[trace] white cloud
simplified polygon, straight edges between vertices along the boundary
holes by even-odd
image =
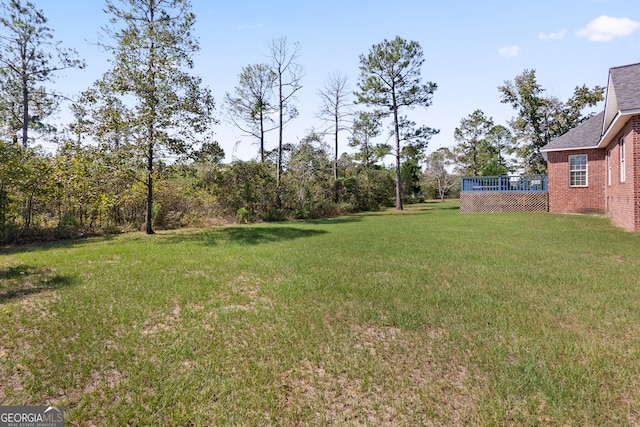
[[[521,50],[519,46],[507,46],[509,47],[504,47],[499,49],[498,52],[500,55],[505,57],[512,58],[518,56]]]
[[[254,29],[258,29],[262,27],[263,25],[261,22],[260,24],[256,24],[252,25],[244,24],[238,25],[237,29],[242,31],[243,30]]]
[[[575,32],[577,36],[586,38],[590,41],[610,42],[617,37],[624,37],[631,34],[640,28],[640,23],[627,18],[615,18],[603,15],[588,23],[586,27]]]
[[[566,30],[562,30],[557,32],[553,32],[548,34],[540,33],[538,37],[540,40],[545,41],[552,41],[559,40],[563,39],[566,34]]]

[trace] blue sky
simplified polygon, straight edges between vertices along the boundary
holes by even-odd
[[[323,125],[315,116],[319,108],[318,93],[330,73],[339,72],[348,76],[351,87],[355,89],[359,73],[359,55],[367,53],[372,45],[397,36],[420,43],[424,52],[423,79],[438,84],[431,108],[414,110],[411,117],[419,123],[440,129],[440,133],[432,138],[429,150],[454,145],[453,133],[460,120],[479,108],[499,124],[505,124],[515,113],[510,107],[501,103],[497,87],[526,69],[535,69],[539,82],[553,95],[565,100],[571,95],[575,86],[585,84],[606,86],[609,67],[640,62],[640,9],[636,0],[539,0],[535,2],[507,1],[423,1],[396,0],[340,1],[331,0],[315,1],[255,0],[231,1],[191,0],[197,19],[195,31],[202,48],[195,58],[195,71],[214,92],[218,108],[217,117],[222,119],[222,101],[225,93],[234,91],[242,66],[267,61],[267,43],[275,37],[287,37],[288,41],[300,43],[299,63],[306,69],[296,104],[301,115],[285,129],[285,140],[296,143],[312,128],[320,129]],[[56,89],[72,97],[92,84],[108,68],[107,57],[91,42],[97,40],[100,27],[108,22],[103,1],[33,0],[46,15],[57,39],[65,46],[77,49],[89,66],[84,70],[68,72],[55,83]],[[256,157],[258,148],[222,120],[216,128],[217,139],[227,154],[227,160],[234,158],[248,159]],[[348,151],[346,144],[347,134],[342,134],[341,151]],[[59,117],[62,122],[68,115],[63,111]]]

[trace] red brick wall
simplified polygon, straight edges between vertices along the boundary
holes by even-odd
[[[548,161],[549,211],[557,213],[605,213],[605,198],[606,162],[604,149],[592,149],[590,150],[578,150],[555,152],[548,152]],[[588,154],[588,187],[570,187],[568,156],[577,154]]]
[[[635,216],[634,220],[635,224],[633,231],[640,231],[640,116],[634,116],[630,123],[630,137],[628,138],[631,151],[627,151],[627,155],[630,166],[627,167],[627,172],[630,172],[630,179],[633,180],[634,186],[634,194]],[[629,171],[629,167],[632,169]]]
[[[640,116],[634,116],[620,133],[615,137],[606,149],[611,151],[611,185],[607,184],[605,190],[606,211],[613,224],[620,226],[630,231],[640,231],[640,195],[638,183],[640,183],[640,148]],[[620,181],[620,151],[619,138],[624,136],[626,149],[625,161],[626,177],[625,182]]]

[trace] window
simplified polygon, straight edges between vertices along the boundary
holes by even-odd
[[[607,152],[607,169],[608,173],[607,180],[608,185],[610,186],[612,181],[612,172],[611,157],[611,153],[612,149],[609,149]]]
[[[581,155],[575,155],[569,156],[570,185],[571,186],[587,186],[587,168],[588,158],[586,154]]]
[[[626,151],[625,147],[624,138],[620,138],[619,140],[620,154],[620,182],[625,182],[626,180],[626,167],[625,163]]]

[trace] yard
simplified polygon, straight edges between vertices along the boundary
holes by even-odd
[[[168,232],[152,236],[139,233],[0,249],[0,405],[65,405],[67,425],[494,425],[638,425],[640,418],[640,235],[620,231],[602,217],[523,213],[460,215],[457,202],[415,205],[402,212],[386,211],[319,220]]]

